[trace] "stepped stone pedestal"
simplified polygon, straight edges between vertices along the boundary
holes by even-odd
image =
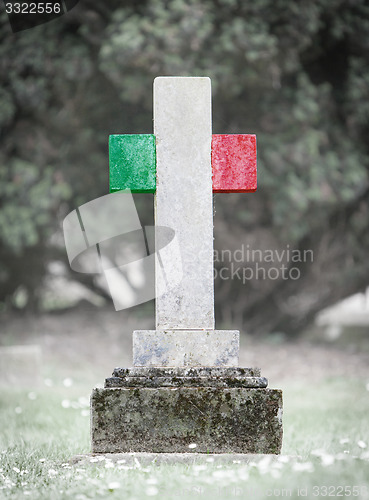
[[[260,368],[238,368],[238,332],[211,332],[203,333],[208,339],[207,343],[195,333],[184,351],[184,336],[179,344],[182,354],[181,360],[178,348],[172,342],[172,332],[160,332],[157,338],[169,336],[167,342],[163,341],[161,351],[152,347],[152,356],[141,356],[143,349],[153,337],[153,332],[134,332],[134,359],[146,365],[129,368],[116,368],[111,377],[106,379],[104,388],[94,390],[91,397],[91,422],[92,452],[97,453],[147,452],[170,453],[243,453],[276,454],[280,453],[282,442],[282,391],[267,388],[268,380],[260,375]],[[204,366],[207,362],[201,357],[203,352],[210,361],[218,360],[218,366]],[[212,337],[223,335],[223,343],[217,345]],[[153,362],[161,363],[167,366],[152,366]],[[202,362],[203,366],[193,366],[196,361]],[[203,342],[203,348],[199,351],[199,341]],[[175,358],[178,366],[170,366]],[[144,339],[143,345],[138,341]],[[224,340],[228,337],[228,345]]]

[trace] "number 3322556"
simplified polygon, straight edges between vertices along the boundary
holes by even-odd
[[[52,2],[44,3],[41,2],[37,3],[5,3],[6,9],[6,14],[42,14],[44,13],[49,14],[58,14],[62,12],[62,8],[61,3],[50,3]]]

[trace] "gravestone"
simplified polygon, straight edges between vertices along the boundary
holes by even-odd
[[[267,388],[268,383],[257,368],[238,367],[239,332],[235,330],[216,330],[214,316],[213,253],[213,192],[251,192],[256,190],[256,138],[252,135],[212,135],[211,118],[211,79],[199,77],[157,77],[154,82],[154,135],[110,135],[110,191],[129,189],[133,192],[155,192],[155,226],[173,228],[179,244],[183,274],[181,282],[176,287],[166,288],[166,273],[175,272],[177,262],[169,262],[165,272],[156,272],[156,330],[133,331],[133,368],[115,368],[113,376],[106,379],[104,388],[94,389],[91,398],[91,425],[92,451],[98,453],[131,452],[280,453],[282,441],[282,391]],[[159,231],[156,236],[156,249],[164,247]],[[160,268],[160,251],[157,251],[156,270]]]

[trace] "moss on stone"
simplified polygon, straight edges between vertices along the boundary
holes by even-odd
[[[92,423],[92,447],[94,452],[106,453],[135,451],[158,452],[189,452],[188,445],[193,442],[197,444],[196,452],[205,453],[280,453],[282,441],[282,424],[279,418],[282,406],[282,392],[278,390],[264,389],[189,387],[174,388],[95,389],[91,399]]]

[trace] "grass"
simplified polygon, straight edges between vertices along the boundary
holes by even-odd
[[[105,499],[137,499],[153,497],[162,499],[183,498],[215,499],[248,498],[257,499],[275,497],[301,498],[340,497],[369,498],[369,424],[369,394],[364,380],[341,378],[328,379],[315,385],[297,381],[284,386],[284,443],[281,457],[275,461],[266,456],[248,464],[236,463],[221,465],[210,457],[199,465],[144,465],[137,461],[132,465],[105,460],[71,465],[70,460],[73,455],[89,453],[89,446],[88,386],[48,387],[33,392],[10,390],[0,392],[0,498],[22,499],[26,497],[45,500],[73,499],[80,500],[96,498]]]

